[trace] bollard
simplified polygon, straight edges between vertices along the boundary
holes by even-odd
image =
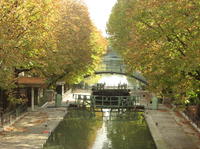
[[[158,100],[156,96],[155,95],[152,99],[152,110],[157,110],[158,108]]]
[[[55,107],[57,107],[61,106],[62,101],[62,97],[59,93],[58,95],[57,93],[55,103]]]

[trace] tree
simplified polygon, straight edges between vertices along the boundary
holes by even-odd
[[[49,20],[43,16],[48,16],[51,12],[51,6],[50,1],[36,0],[31,0],[27,1],[21,0],[13,0],[9,1],[3,0],[0,3],[0,63],[0,69],[1,67],[0,76],[0,88],[10,88],[14,85],[17,74],[24,70],[29,70],[35,67],[37,67],[38,63],[38,59],[43,52],[46,47],[43,44],[45,40],[45,35],[47,32],[47,27]]]
[[[117,47],[123,46],[123,49],[119,49],[127,60],[127,64],[129,65],[129,71],[138,70],[142,72],[149,82],[149,88],[154,92],[186,101],[190,92],[198,93],[200,88],[199,84],[200,78],[200,64],[199,66],[200,61],[199,57],[200,53],[199,44],[199,17],[198,13],[200,8],[200,3],[196,0],[190,1],[186,0],[178,1],[174,0],[170,1],[163,0],[159,1],[147,0],[142,1],[130,0],[125,2],[119,0],[112,12],[108,25],[108,30],[111,35],[111,39],[114,43],[113,46],[119,44]],[[123,35],[129,38],[123,40],[123,44],[120,44],[122,39],[118,34],[120,32],[126,33]],[[119,27],[114,24],[119,24],[119,20],[123,26],[129,25],[126,27]],[[118,18],[116,16],[127,19],[122,21]],[[119,6],[124,8],[120,9],[117,9]],[[130,3],[132,7],[130,8]]]
[[[60,79],[67,78],[66,80],[75,80],[92,69],[105,49],[106,42],[101,42],[104,40],[100,33],[93,26],[88,14],[88,10],[83,2],[76,0],[60,0],[56,1],[48,0],[30,0],[26,1],[20,0],[13,0],[9,1],[3,0],[0,3],[0,46],[0,69],[1,67],[0,76],[0,88],[12,88],[19,73],[23,71],[27,71],[31,74],[37,76],[44,76],[48,78],[49,84],[55,84],[56,81]]]
[[[102,36],[96,29],[92,23],[88,14],[88,10],[83,2],[78,0],[21,0],[2,0],[0,3],[0,89],[12,90],[16,85],[16,81],[20,72],[26,71],[27,74],[38,77],[44,77],[48,80],[47,82],[49,87],[55,84],[58,80],[63,80],[67,83],[73,83],[79,81],[83,78],[84,75],[92,71],[99,61],[99,58],[103,53],[106,47],[105,39]]]
[[[56,50],[50,51],[49,56],[46,57],[45,61],[47,61],[47,65],[44,67],[43,72],[48,79],[49,77],[49,86],[53,85],[57,80],[63,80],[69,83],[79,82],[83,77],[86,74],[93,70],[95,65],[99,62],[99,58],[103,53],[106,47],[106,43],[105,40],[92,24],[88,14],[88,11],[84,4],[78,1],[74,0],[69,0],[65,1],[60,1],[58,12],[58,16],[56,25],[54,29],[54,40],[55,38]]]

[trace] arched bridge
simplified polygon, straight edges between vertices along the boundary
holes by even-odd
[[[116,74],[123,75],[134,78],[135,79],[145,84],[146,85],[148,85],[148,83],[144,77],[136,73],[132,74],[125,73],[125,72],[111,71],[95,71],[93,74],[97,75],[102,74]],[[89,77],[92,75],[87,75],[85,76],[83,77],[85,78]]]
[[[148,85],[148,83],[144,77],[138,72],[136,72],[136,71],[131,74],[126,72],[126,66],[122,57],[115,51],[110,48],[111,49],[108,49],[107,53],[102,59],[102,64],[100,64],[98,68],[93,74],[97,75],[100,74],[116,74],[123,75],[134,78],[135,79],[141,82],[146,85]],[[90,77],[92,75],[86,75],[84,78]]]

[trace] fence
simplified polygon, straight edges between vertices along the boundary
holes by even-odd
[[[200,114],[199,116],[200,112],[200,106],[198,105],[188,105],[184,111],[185,115],[187,115],[188,118],[196,124],[199,129],[200,127]]]
[[[185,116],[186,114],[188,118],[194,123],[195,123],[198,128],[200,128],[200,117],[197,115],[190,114],[192,113],[187,110],[184,111],[184,112]]]
[[[0,127],[4,127],[3,126],[11,123],[15,120],[25,112],[27,111],[27,106],[25,105],[21,106],[18,107],[14,110],[7,113],[2,113],[1,111],[0,116]]]

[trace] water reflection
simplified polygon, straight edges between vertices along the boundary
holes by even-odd
[[[68,112],[67,116],[65,118],[59,125],[52,134],[48,140],[44,148],[45,149],[89,149],[92,145],[96,136],[96,130],[98,130],[102,125],[102,121],[99,120],[91,115],[91,113],[86,111],[73,111],[73,110]]]
[[[147,126],[141,113],[126,113],[108,115],[111,113],[109,111],[105,112],[108,113],[102,117],[101,113],[96,113],[96,117],[93,117],[90,112],[84,111],[70,111],[66,117],[60,124],[52,134],[44,148],[45,149],[156,149],[152,139]]]
[[[112,139],[112,149],[153,149],[156,147],[155,146],[152,140],[150,133],[142,115],[142,113],[131,113],[126,115],[128,117],[115,117],[117,118],[113,121],[108,121],[107,123],[108,133],[108,137],[111,141]]]
[[[100,131],[99,129],[97,133],[96,139],[92,147],[92,149],[106,149],[111,148],[110,144],[111,146],[111,141],[108,139],[107,134],[107,128],[105,123],[103,123],[101,129],[100,127]]]

